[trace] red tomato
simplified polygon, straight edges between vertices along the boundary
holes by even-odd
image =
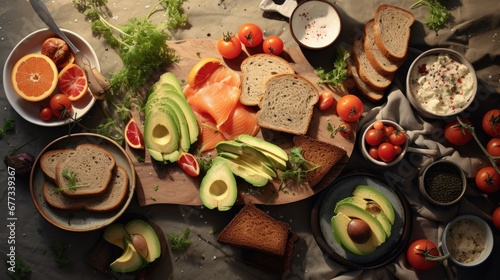
[[[500,138],[491,138],[487,144],[486,149],[488,153],[492,156],[500,156]]]
[[[347,122],[354,122],[358,120],[361,116],[363,112],[363,104],[361,100],[356,96],[352,94],[348,94],[340,98],[336,106],[337,113],[341,119]]]
[[[238,30],[238,37],[241,42],[244,45],[248,47],[253,47],[257,46],[262,42],[263,38],[263,34],[261,28],[257,25],[253,23],[247,23],[242,25],[241,25]]]
[[[383,143],[378,146],[378,154],[381,160],[385,162],[389,162],[393,160],[396,156],[396,149],[393,144],[389,143]]]
[[[339,134],[345,138],[349,138],[351,136],[352,132],[352,128],[350,124],[345,122],[344,122],[340,124],[338,128],[338,132],[341,133]]]
[[[200,168],[198,162],[195,157],[191,154],[186,152],[182,152],[178,160],[177,159],[177,163],[186,174],[192,177],[194,177],[198,176],[200,172]]]
[[[373,129],[373,128],[368,130],[365,136],[365,140],[367,144],[371,146],[375,146],[379,145],[382,141],[384,135],[382,131],[382,130]]]
[[[394,146],[396,153],[396,155],[400,155],[403,151],[402,147],[398,145],[396,145]]]
[[[500,176],[492,166],[488,166],[483,168],[478,171],[475,177],[475,181],[478,188],[482,191],[486,193],[493,193],[499,190],[500,188]]]
[[[70,116],[72,109],[72,103],[69,99],[67,95],[60,93],[56,94],[54,94],[50,99],[50,108],[53,115],[58,118],[64,118],[68,116]]]
[[[50,107],[46,106],[40,109],[39,116],[43,121],[48,121],[52,119],[53,115],[51,110]]]
[[[493,109],[489,111],[483,116],[482,123],[482,128],[484,132],[490,136],[495,137],[500,137],[500,109]]]
[[[375,121],[373,125],[373,128],[379,130],[383,130],[385,127],[383,122],[379,120],[380,121]]]
[[[453,145],[459,146],[467,144],[473,137],[472,135],[467,129],[463,128],[457,120],[447,123],[444,129],[444,134],[447,141]],[[461,117],[461,121],[466,124],[471,124],[471,123],[468,119],[462,118]]]
[[[500,230],[500,207],[497,207],[494,211],[492,215],[492,220],[494,227],[498,230]]]
[[[275,35],[272,35],[264,39],[263,46],[263,50],[265,53],[277,55],[281,54],[284,48],[284,44],[281,38]]]
[[[369,155],[374,159],[376,160],[380,160],[380,158],[378,152],[378,147],[370,147],[368,151]]]
[[[406,254],[406,258],[409,263],[414,269],[419,270],[428,270],[434,267],[438,264],[436,261],[430,260],[434,257],[439,256],[439,252],[434,243],[429,240],[425,239],[420,239],[413,242],[408,248]]]
[[[319,109],[323,111],[328,109],[334,105],[335,100],[332,92],[328,90],[323,90],[325,91],[320,92],[319,97],[319,101],[318,103]]]
[[[227,59],[233,59],[239,56],[242,50],[241,43],[239,39],[232,34],[228,33],[224,33],[218,41],[217,46],[217,48],[222,57],[223,57]]]
[[[395,127],[388,125],[389,126],[385,126],[384,131],[386,136],[389,137],[390,137],[391,134],[395,131]]]
[[[401,146],[405,144],[407,139],[407,137],[404,131],[394,130],[392,134],[389,135],[389,139],[392,144],[394,145]]]

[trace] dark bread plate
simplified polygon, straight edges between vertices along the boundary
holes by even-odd
[[[412,215],[409,203],[400,190],[394,187],[389,186],[386,182],[376,176],[364,173],[354,173],[337,179],[326,189],[318,199],[312,210],[311,219],[311,225],[313,234],[318,245],[325,254],[331,259],[343,265],[353,269],[368,269],[382,266],[390,262],[395,258],[403,251],[407,244],[411,235],[412,225]],[[360,255],[354,254],[342,247],[335,239],[332,232],[331,219],[334,214],[334,210],[337,202],[347,197],[352,196],[352,191],[359,185],[367,185],[379,191],[386,196],[393,206],[395,214],[395,220],[392,228],[390,237],[370,255]]]

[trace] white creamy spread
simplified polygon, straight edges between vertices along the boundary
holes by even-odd
[[[411,80],[413,87],[413,95],[423,108],[432,113],[441,114],[452,114],[460,110],[467,105],[472,97],[474,82],[472,74],[465,65],[453,59],[448,55],[434,55],[422,58],[413,70],[411,74]]]

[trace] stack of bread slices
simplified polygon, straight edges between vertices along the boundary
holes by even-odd
[[[46,151],[40,158],[40,167],[45,176],[45,178],[42,188],[42,193],[47,204],[55,208],[65,210],[84,210],[92,212],[106,212],[118,209],[125,201],[128,196],[129,190],[129,179],[127,171],[121,166],[117,164],[113,154],[98,145],[90,144],[80,144],[74,149],[58,149]]]
[[[395,74],[399,66],[406,60],[410,36],[410,28],[414,21],[414,15],[410,12],[398,7],[386,4],[382,4],[377,8],[374,18],[368,21],[364,27],[364,33],[362,37],[354,41],[350,57],[346,62],[358,90],[361,93],[370,100],[377,102],[383,98],[386,90],[392,82]]]

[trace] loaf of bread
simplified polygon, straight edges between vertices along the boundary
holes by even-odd
[[[364,50],[364,46],[363,39],[358,40],[354,41],[353,48],[353,58],[356,65],[356,68],[361,79],[371,88],[375,90],[385,90],[391,83],[394,75],[392,74],[384,75],[380,73],[374,68],[369,60],[368,60]]]
[[[43,153],[40,158],[40,166],[42,171],[46,177],[55,182],[56,178],[56,166],[58,163],[63,161],[74,155],[76,151],[73,149],[57,149],[55,150],[51,150]]]
[[[42,194],[47,204],[55,208],[63,210],[85,210],[93,212],[104,212],[113,211],[119,208],[126,200],[129,190],[129,179],[126,170],[122,167],[117,165],[114,172],[111,182],[104,193],[98,196],[88,197],[73,197],[64,195],[54,182],[47,180],[43,183],[42,190]]]
[[[260,127],[297,135],[306,134],[313,114],[314,106],[318,101],[319,97],[319,93],[316,87],[304,77],[294,74],[277,74],[269,78],[266,82],[264,88],[264,95],[259,104],[260,109],[257,113],[257,120]]]
[[[290,226],[286,223],[276,220],[252,204],[250,204],[243,207],[240,211],[221,232],[216,240],[220,243],[230,245],[242,248],[250,249],[280,257],[284,256],[286,249],[290,230]]]
[[[114,156],[107,150],[97,145],[91,144],[81,144],[76,147],[74,155],[56,165],[56,185],[60,188],[62,193],[69,196],[91,196],[103,194],[111,180],[116,163]],[[74,177],[75,182],[72,185],[65,174],[71,173]]]
[[[405,58],[408,50],[410,35],[410,28],[414,21],[414,15],[410,12],[401,8],[392,5],[382,4],[376,10],[374,18],[374,36],[375,42],[382,54],[391,60],[396,62]]]
[[[245,105],[250,106],[257,106],[264,93],[264,84],[268,78],[274,75],[284,73],[293,74],[294,70],[291,64],[287,61],[279,56],[268,54],[257,54],[248,57],[241,63],[242,79],[242,85],[240,97],[240,102]]]
[[[376,71],[384,75],[392,74],[397,71],[400,65],[404,60],[399,60],[396,62],[391,61],[384,55],[382,53],[378,47],[375,42],[374,35],[374,30],[373,26],[375,21],[372,19],[365,24],[364,33],[364,51],[368,60]]]
[[[305,135],[301,135],[299,136],[294,136],[293,141],[295,146],[302,148],[302,155],[307,161],[319,167],[306,174],[306,178],[310,186],[314,187],[330,170],[346,153],[345,150],[336,146]],[[315,166],[308,166],[309,169]]]

